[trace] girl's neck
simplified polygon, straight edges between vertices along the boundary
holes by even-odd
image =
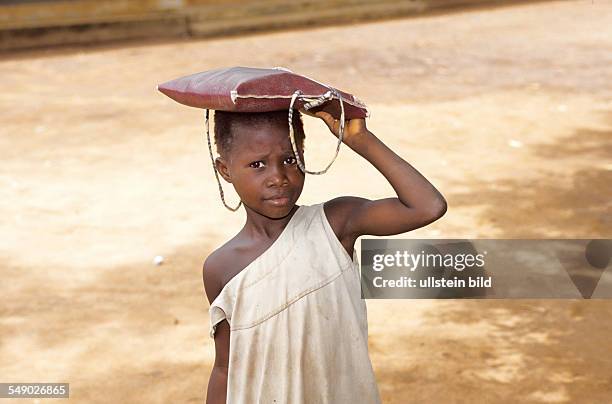
[[[263,215],[244,205],[247,216],[246,222],[242,230],[245,236],[251,239],[276,239],[286,226],[300,206],[295,204],[286,216],[279,218],[271,218]]]

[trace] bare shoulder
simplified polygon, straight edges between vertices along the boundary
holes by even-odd
[[[203,279],[204,287],[209,303],[212,303],[219,294],[225,285],[224,277],[231,255],[231,248],[230,241],[212,252],[205,260],[203,266]]]
[[[324,212],[334,232],[339,240],[356,237],[357,235],[350,234],[349,227],[347,226],[352,215],[366,203],[370,202],[370,199],[352,196],[343,196],[335,198],[324,203]]]

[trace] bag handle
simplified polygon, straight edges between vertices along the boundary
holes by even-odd
[[[289,136],[291,141],[292,149],[297,161],[299,169],[307,174],[318,175],[325,174],[337,158],[344,134],[345,116],[343,101],[341,96],[335,88],[327,87],[330,89],[326,93],[316,98],[306,97],[303,96],[301,90],[296,90],[293,94],[290,104],[288,113],[289,131]],[[340,105],[341,113],[337,147],[334,156],[328,165],[323,170],[317,171],[310,171],[306,169],[304,164],[301,160],[298,153],[295,140],[295,136],[292,123],[293,119],[293,108],[295,101],[299,98],[308,101],[303,107],[306,110],[319,106],[328,101],[333,99],[334,95],[338,98]]]

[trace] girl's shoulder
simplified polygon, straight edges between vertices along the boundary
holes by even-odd
[[[342,196],[330,200],[323,203],[323,209],[326,217],[337,238],[341,240],[351,238],[353,235],[347,232],[349,222],[353,213],[365,202],[369,200],[363,198],[351,196]]]
[[[236,259],[240,252],[236,245],[236,236],[212,252],[205,260],[203,266],[203,281],[206,294],[210,303],[212,303],[222,290],[227,283],[240,269],[236,269]],[[228,274],[234,274],[228,279]]]
[[[240,233],[212,252],[205,260],[203,266],[203,280],[206,293],[210,303],[219,295],[227,283],[235,277],[266,250],[268,246],[264,244],[256,243],[242,238]]]

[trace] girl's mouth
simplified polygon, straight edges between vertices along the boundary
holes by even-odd
[[[279,206],[285,206],[289,204],[290,198],[288,197],[279,197],[281,198],[266,199],[266,203],[267,202],[275,206],[281,207]]]

